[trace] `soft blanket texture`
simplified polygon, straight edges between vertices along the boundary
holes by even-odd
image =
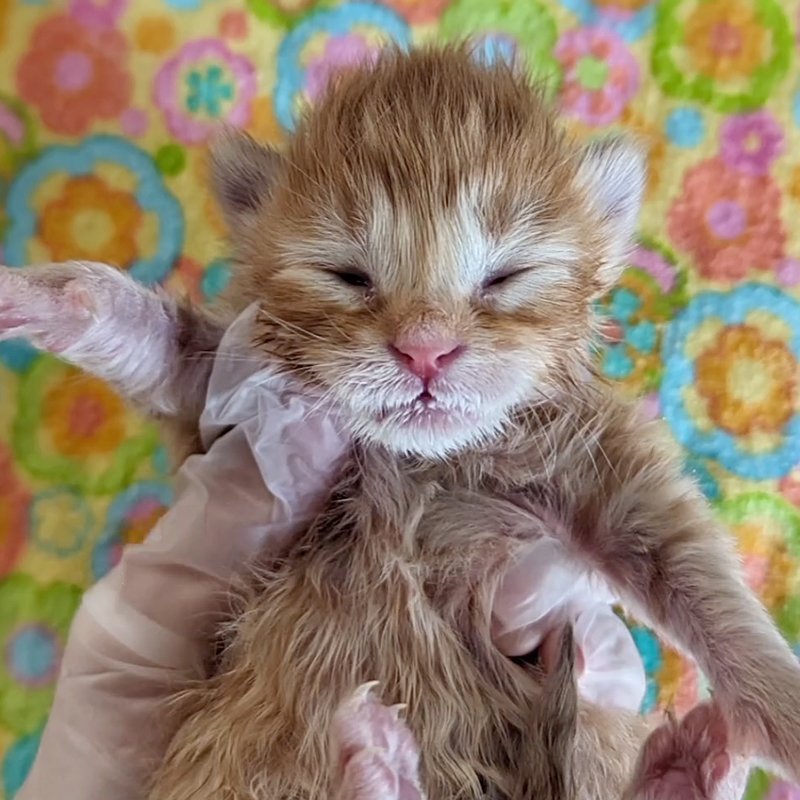
[[[740,542],[748,577],[793,645],[800,639],[800,420],[798,412],[798,359],[800,355],[800,239],[791,224],[800,207],[800,101],[796,35],[799,5],[791,0],[392,0],[381,3],[281,0],[0,0],[0,218],[4,262],[11,265],[78,258],[114,263],[139,278],[207,301],[223,287],[227,276],[221,220],[206,191],[204,144],[215,122],[225,119],[277,144],[291,128],[297,106],[318,96],[335,68],[366,57],[389,38],[403,43],[477,33],[484,58],[508,57],[517,47],[549,82],[571,126],[582,136],[613,125],[631,128],[651,146],[651,177],[640,242],[621,285],[601,304],[610,318],[599,356],[605,373],[619,382],[623,391],[645,396],[649,413],[662,415],[686,451],[686,464]],[[128,412],[109,389],[19,342],[0,343],[0,797],[11,800],[27,772],[48,712],[66,633],[83,591],[115,562],[124,543],[140,541],[172,499],[165,453],[153,428]],[[700,675],[643,629],[633,629],[648,670],[647,709],[658,703],[684,711],[708,691]],[[757,774],[750,785],[752,798],[800,799],[800,790]]]

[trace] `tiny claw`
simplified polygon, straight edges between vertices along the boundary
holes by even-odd
[[[359,686],[356,690],[354,694],[355,699],[363,702],[367,700],[373,689],[379,686],[380,681],[369,681]]]
[[[399,720],[401,712],[405,711],[408,707],[408,703],[400,703],[391,706],[387,709],[392,713],[394,720]]]

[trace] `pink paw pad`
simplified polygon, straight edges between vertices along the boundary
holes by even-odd
[[[341,800],[425,800],[419,782],[419,751],[410,731],[399,717],[400,706],[388,707],[383,705],[371,695],[376,682],[362,685],[337,711],[332,721],[331,742],[336,772],[336,797]]]
[[[645,743],[640,758],[632,796],[638,800],[712,800],[717,788],[731,768],[731,759],[728,749],[728,734],[726,722],[717,706],[712,703],[705,703],[696,707],[681,721],[670,720],[654,731]]]
[[[64,266],[20,269],[0,267],[0,339],[21,337],[30,339],[35,345],[56,353],[62,352],[76,342],[90,327],[94,313],[94,297],[96,286],[102,283],[103,275],[99,270],[97,278],[86,278],[87,267]]]

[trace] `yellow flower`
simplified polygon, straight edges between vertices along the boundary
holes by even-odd
[[[768,34],[758,22],[749,7],[735,0],[707,0],[700,4],[687,21],[685,29],[685,38],[694,67],[699,72],[713,78],[723,80],[749,76],[764,60]]]
[[[756,432],[777,433],[789,422],[796,407],[798,368],[795,358],[783,342],[768,339],[758,328],[748,325],[738,325],[722,329],[712,346],[701,354],[696,361],[696,385],[701,396],[707,401],[709,415],[719,427],[735,435],[744,435]]]
[[[82,457],[91,455],[112,453],[125,439],[125,407],[121,399],[103,382],[84,375],[75,370],[69,370],[61,381],[44,396],[43,413],[44,423],[51,435],[54,446],[62,455]]]
[[[54,261],[82,259],[107,263],[126,268],[139,256],[137,236],[143,222],[143,214],[136,201],[129,193],[112,188],[102,179],[93,175],[70,177],[61,196],[49,202],[43,209],[40,219],[40,238],[49,250]]]

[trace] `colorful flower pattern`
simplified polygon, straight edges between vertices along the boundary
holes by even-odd
[[[94,119],[114,119],[126,108],[132,94],[133,79],[127,69],[128,44],[125,38],[119,31],[84,27],[72,16],[57,16],[45,20],[33,33],[28,50],[17,67],[17,87],[22,100],[37,108],[43,122],[56,133],[74,136],[86,133]]]
[[[23,736],[31,735],[43,724],[52,701],[53,691],[70,622],[79,604],[81,591],[77,586],[64,583],[38,584],[30,575],[15,573],[0,580],[0,607],[4,612],[0,617],[0,725],[15,734]]]
[[[735,535],[743,559],[745,576],[749,584],[775,618],[784,636],[791,642],[797,642],[800,635],[800,600],[797,595],[800,585],[800,512],[785,499],[763,492],[751,492],[721,501],[716,507],[719,517]]]
[[[630,259],[631,265],[611,292],[600,304],[600,311],[605,315],[604,336],[606,340],[600,362],[601,370],[607,377],[620,382],[632,395],[642,395],[657,389],[661,379],[662,365],[660,352],[664,326],[685,302],[685,276],[677,267],[675,258],[663,247],[643,241],[634,250]]]
[[[703,276],[722,281],[741,280],[752,270],[765,271],[775,270],[781,263],[785,252],[786,233],[780,216],[781,190],[769,174],[753,174],[752,169],[739,171],[730,167],[723,158],[717,157],[691,167],[684,176],[682,191],[670,209],[667,223],[669,233],[677,248],[691,255],[697,269]]]
[[[781,155],[784,145],[784,137],[780,126],[771,114],[763,109],[759,111],[730,117],[723,123],[720,133],[720,154],[727,165],[749,175],[764,175],[769,172],[772,162]]]
[[[660,390],[663,413],[678,439],[694,454],[718,461],[725,469],[754,481],[782,478],[800,459],[800,420],[795,403],[800,347],[800,302],[770,286],[750,282],[728,293],[708,292],[696,296],[682,314],[672,322],[664,343],[664,376]]]
[[[405,20],[389,8],[368,2],[347,2],[333,8],[321,7],[302,20],[282,41],[277,58],[277,85],[274,98],[277,119],[288,131],[293,129],[297,113],[311,97],[311,90],[320,88],[320,75],[328,76],[332,72],[362,59],[381,45],[392,41],[403,47],[410,45],[411,32]]]
[[[510,49],[522,56],[523,62],[527,64],[533,77],[544,84],[549,92],[555,92],[561,84],[561,66],[553,51],[558,38],[558,29],[548,8],[536,0],[517,2],[513,0],[452,0],[444,11],[439,26],[440,36],[446,40],[462,40],[469,37],[483,45],[484,53],[492,57],[496,54],[510,55]]]
[[[157,445],[157,433],[153,426],[126,414],[123,402],[101,381],[79,373],[73,368],[60,365],[48,356],[37,361],[21,379],[20,388],[28,399],[25,405],[18,408],[14,423],[13,443],[17,460],[34,476],[80,488],[86,492],[102,494],[119,491],[131,482],[138,463],[151,454]]]
[[[578,17],[585,26],[600,26],[612,30],[626,41],[633,42],[645,35],[653,25],[657,0],[561,0],[562,5]]]
[[[574,29],[565,32],[559,40],[554,52],[564,71],[561,99],[561,106],[565,113],[576,117],[589,126],[608,125],[616,120],[636,93],[639,85],[639,65],[620,37],[612,31],[600,27]]]
[[[92,572],[94,579],[99,579],[118,563],[123,549],[126,545],[142,543],[172,501],[171,487],[157,482],[143,482],[130,487],[118,496],[109,509],[106,525],[92,553]]]
[[[0,1],[0,41],[6,60],[0,79],[0,262],[18,266],[51,259],[84,258],[108,261],[140,280],[203,303],[215,298],[229,277],[224,222],[208,190],[206,142],[218,124],[236,124],[276,146],[285,145],[299,110],[319,98],[336,72],[372,58],[389,41],[469,40],[476,60],[524,65],[563,110],[568,129],[580,138],[602,135],[609,126],[634,132],[648,150],[649,176],[639,242],[618,285],[597,303],[605,324],[597,347],[598,368],[627,395],[640,397],[642,419],[662,417],[684,449],[684,468],[738,539],[748,578],[800,656],[799,520],[800,516],[800,424],[797,419],[800,310],[800,230],[791,224],[800,204],[800,61],[797,57],[798,8],[789,0],[245,0],[233,5],[215,0],[67,0],[61,3]],[[13,800],[36,753],[68,624],[81,592],[116,564],[125,545],[142,541],[171,500],[170,460],[154,429],[124,409],[114,393],[18,340],[0,344],[0,797]],[[710,694],[704,675],[642,627],[632,627],[649,675],[644,710],[670,705],[679,713]],[[746,799],[796,800],[800,790],[756,772]]]
[[[183,212],[175,197],[166,187],[150,156],[124,139],[107,135],[95,135],[74,146],[52,146],[45,149],[18,173],[8,192],[6,212],[9,220],[4,243],[5,263],[18,267],[30,262],[77,258],[107,258],[145,283],[160,281],[166,276],[181,252],[184,233]],[[46,202],[35,200],[46,194]],[[109,183],[112,176],[118,186]]]
[[[665,94],[707,104],[724,113],[748,111],[760,107],[789,69],[792,42],[790,28],[784,11],[777,0],[663,0],[657,6],[652,65],[653,72]]]
[[[199,39],[187,43],[176,56],[165,63],[155,78],[153,96],[156,104],[162,112],[169,130],[175,137],[188,144],[197,144],[206,140],[221,121],[241,127],[245,126],[249,119],[251,103],[256,93],[257,80],[254,66],[246,57],[234,54],[224,43],[216,39]]]

